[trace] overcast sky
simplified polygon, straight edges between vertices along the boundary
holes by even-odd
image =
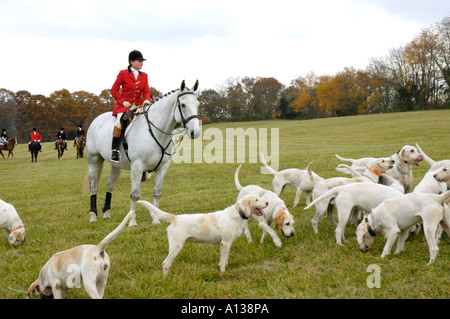
[[[365,69],[370,58],[386,56],[390,49],[409,43],[423,29],[441,21],[446,16],[450,16],[450,0],[444,0],[255,0],[160,0],[124,0],[0,0],[0,87],[13,91],[24,90],[48,96],[53,92],[64,88],[72,92],[83,90],[97,94],[111,87],[119,71],[127,67],[129,51],[139,49],[147,60],[142,70],[149,74],[149,84],[164,93],[178,88],[183,78],[190,87],[198,78],[201,89],[216,89],[225,83],[227,79],[248,76],[274,77],[287,86],[291,81],[312,71],[317,75],[334,74],[349,66]]]

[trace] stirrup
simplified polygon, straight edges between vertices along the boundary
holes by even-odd
[[[119,163],[120,159],[120,152],[117,150],[112,150],[111,157],[110,156],[110,161],[115,163]]]

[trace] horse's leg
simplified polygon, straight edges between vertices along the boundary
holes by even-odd
[[[161,197],[162,191],[162,187],[164,178],[169,168],[171,160],[169,160],[165,163],[156,171],[155,176],[153,195],[153,202],[154,206],[159,207],[159,202]],[[154,217],[153,220],[152,224],[160,224],[160,220]]]
[[[88,171],[90,179],[90,209],[89,213],[90,217],[90,222],[92,223],[97,221],[97,198],[98,186],[100,175],[101,169],[102,171],[103,159],[99,156],[95,156],[97,157],[93,157],[93,160],[89,161],[89,169]]]
[[[5,158],[1,150],[0,151],[1,156],[2,154],[3,159],[5,159]]]
[[[107,183],[105,201],[102,210],[103,214],[103,219],[109,219],[110,217],[111,203],[112,193],[114,189],[116,182],[117,178],[120,176],[122,169],[111,165],[111,171]]]

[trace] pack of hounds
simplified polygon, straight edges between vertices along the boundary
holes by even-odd
[[[406,240],[411,232],[418,233],[422,227],[429,249],[429,264],[434,261],[438,253],[438,245],[443,231],[450,237],[450,160],[433,161],[416,143],[416,147],[406,145],[392,156],[380,158],[371,157],[355,159],[343,158],[336,154],[337,159],[348,164],[340,163],[336,169],[348,176],[324,179],[311,170],[312,162],[304,169],[291,168],[276,172],[267,163],[261,153],[260,160],[273,176],[273,191],[254,185],[242,186],[239,181],[240,165],[235,172],[235,184],[239,192],[235,203],[220,211],[202,214],[173,214],[165,212],[144,200],[137,201],[149,210],[155,224],[159,224],[160,220],[170,223],[167,229],[169,252],[162,264],[164,275],[168,275],[171,265],[187,241],[220,245],[219,270],[225,271],[233,241],[244,232],[248,242],[252,241],[248,223],[254,218],[262,230],[261,243],[268,233],[277,247],[282,247],[278,232],[287,240],[295,235],[294,218],[280,196],[287,184],[296,189],[294,207],[298,205],[300,197],[305,192],[306,211],[315,206],[315,214],[311,221],[314,232],[318,234],[318,223],[326,212],[330,221],[336,226],[335,237],[337,244],[343,245],[346,225],[350,222],[356,225],[356,239],[360,249],[365,252],[370,249],[377,234],[383,235],[386,241],[381,257],[387,256],[397,240],[395,254],[402,252]],[[74,274],[79,277],[74,279],[82,282],[90,298],[103,298],[110,267],[110,259],[105,249],[125,227],[133,212],[129,212],[117,228],[108,235],[97,245],[82,245],[54,254],[41,269],[37,279],[29,287],[26,297],[61,299],[70,289]],[[0,200],[0,225],[11,245],[20,245],[26,238],[25,227],[13,205]],[[413,188],[413,166],[417,166],[423,160],[431,166],[421,181]],[[338,221],[334,220],[332,213],[336,206]],[[68,271],[69,267],[75,267],[79,272]]]

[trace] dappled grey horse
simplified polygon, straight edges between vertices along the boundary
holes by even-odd
[[[153,195],[153,204],[158,207],[161,195],[162,183],[170,164],[170,159],[175,149],[174,145],[173,132],[178,123],[184,127],[185,133],[191,138],[198,138],[201,134],[198,116],[198,109],[199,103],[195,94],[198,87],[198,80],[191,89],[185,87],[184,80],[179,89],[165,95],[147,107],[137,109],[134,120],[127,127],[124,134],[128,147],[128,152],[126,153],[122,142],[119,149],[121,154],[119,164],[111,164],[111,172],[107,182],[105,202],[102,210],[104,219],[110,218],[111,200],[113,189],[122,169],[131,170],[131,204],[130,211],[135,211],[136,203],[140,196],[140,184],[144,171],[155,172],[155,177]],[[90,196],[90,221],[94,223],[97,219],[97,199],[98,185],[104,161],[109,161],[111,150],[112,136],[116,118],[112,116],[112,111],[100,115],[92,122],[87,132],[86,145],[86,153],[89,164]],[[133,214],[128,226],[136,226],[135,214]],[[160,222],[154,219],[155,223]]]

